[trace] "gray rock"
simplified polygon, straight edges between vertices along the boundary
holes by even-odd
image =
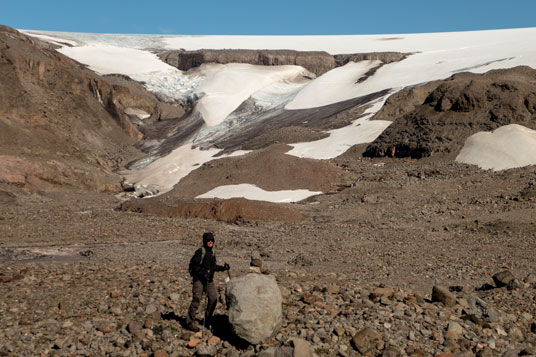
[[[447,288],[439,286],[435,286],[433,287],[432,296],[432,301],[435,302],[440,302],[444,304],[446,306],[454,306],[456,303],[456,298]]]
[[[128,323],[127,327],[128,333],[129,331],[132,335],[134,339],[135,338],[139,340],[143,339],[142,325],[140,322],[133,320]]]
[[[524,336],[522,331],[516,326],[511,326],[508,330],[508,335],[514,339],[515,340],[523,340]]]
[[[402,353],[398,350],[394,348],[388,348],[382,352],[382,357],[397,357],[402,355]]]
[[[462,334],[463,334],[463,330],[462,326],[458,323],[454,321],[449,322],[449,323],[446,331],[450,331],[456,335],[459,336]]]
[[[466,297],[469,305],[470,306],[463,310],[464,316],[473,322],[479,325],[496,322],[499,320],[499,315],[495,308],[481,299],[474,295],[470,295]]]
[[[267,349],[262,351],[257,354],[257,357],[275,357],[276,355],[276,348],[272,347],[271,347]]]
[[[512,290],[519,289],[524,287],[523,283],[522,283],[517,279],[513,279],[508,282],[507,287],[508,290]]]
[[[293,338],[292,337],[291,342],[294,348],[293,357],[312,357],[312,355],[311,346],[309,342],[305,340],[297,338]]]
[[[351,341],[355,349],[362,354],[375,351],[377,346],[379,342],[382,342],[382,338],[380,334],[374,330],[370,328],[365,328],[359,332],[353,337]]]
[[[496,286],[499,287],[507,286],[510,282],[516,278],[514,276],[510,271],[506,270],[495,274],[492,278]]]
[[[532,285],[536,284],[536,274],[532,273],[530,273],[525,277],[524,282],[530,285]]]
[[[147,314],[151,314],[157,311],[157,307],[155,305],[151,304],[147,306],[145,312]]]
[[[196,355],[199,356],[207,357],[214,356],[217,354],[217,346],[215,345],[207,345],[203,343],[199,343],[196,347]]]
[[[228,284],[226,290],[226,298],[229,308],[229,320],[235,333],[243,339],[253,344],[258,344],[270,337],[278,330],[282,322],[282,297],[278,286],[274,276],[268,275],[250,274],[231,280]]]

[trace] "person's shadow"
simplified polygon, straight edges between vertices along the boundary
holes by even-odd
[[[249,347],[250,343],[236,335],[233,330],[232,326],[229,321],[228,316],[223,314],[213,316],[211,325],[210,327],[213,335],[218,337],[223,341],[227,341],[234,347],[238,349],[244,350]],[[180,324],[183,329],[187,329],[187,325],[186,318],[179,316],[172,311],[161,315],[162,319],[167,320],[172,320],[176,321]],[[198,322],[200,326],[203,324],[202,320]]]
[[[163,313],[161,315],[162,319],[165,320],[172,320],[176,321],[180,324],[183,329],[186,329],[187,323],[185,318],[181,316],[176,315],[175,312],[171,311],[173,312]]]

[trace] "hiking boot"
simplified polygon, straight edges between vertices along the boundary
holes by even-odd
[[[208,317],[205,317],[204,323],[206,324],[204,325],[207,329],[211,329],[213,328],[214,320],[212,316]]]
[[[201,330],[200,329],[196,323],[192,322],[191,322],[187,324],[186,328],[189,330],[193,332],[197,332]]]

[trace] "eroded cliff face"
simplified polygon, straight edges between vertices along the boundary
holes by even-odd
[[[10,184],[22,187],[35,187],[39,189],[64,186],[94,190],[119,190],[122,178],[111,171],[142,155],[133,145],[144,136],[133,121],[142,119],[127,113],[140,112],[147,113],[148,121],[183,115],[180,109],[168,108],[138,83],[122,76],[98,76],[75,61],[57,52],[53,46],[31,38],[5,26],[0,26],[0,114],[0,155],[4,164],[0,172],[0,184]]]
[[[459,73],[445,80],[436,81],[404,90],[389,97],[385,105],[376,115],[374,119],[395,121],[366,149],[364,155],[372,157],[404,157],[421,158],[436,154],[455,155],[460,151],[467,137],[481,131],[490,131],[509,124],[519,124],[536,130],[536,70],[524,66],[511,69],[494,70],[483,74]]]
[[[165,62],[184,71],[197,67],[205,63],[217,63],[221,64],[234,63],[242,63],[271,66],[276,65],[298,65],[303,67],[315,74],[319,75],[335,68],[335,58],[326,52],[303,52],[291,50],[198,50],[196,51],[167,51],[159,54],[159,57]]]
[[[344,65],[350,61],[379,60],[385,63],[403,60],[408,54],[392,52],[386,52],[351,54],[332,55],[326,52],[318,51],[271,50],[210,50],[204,49],[195,51],[166,51],[159,54],[159,57],[165,62],[181,70],[186,71],[192,68],[198,67],[205,63],[217,63],[221,64],[234,63],[242,63],[271,66],[278,65],[296,65],[301,66],[318,76],[323,74],[334,68]]]

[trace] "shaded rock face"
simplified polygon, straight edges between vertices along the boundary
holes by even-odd
[[[235,333],[243,339],[253,344],[259,344],[274,334],[281,325],[282,321],[282,296],[274,276],[250,273],[244,276],[231,280],[226,289],[226,297],[229,307],[229,320]]]
[[[455,155],[460,151],[468,137],[480,131],[490,131],[509,124],[519,124],[536,130],[536,70],[526,66],[503,70],[495,70],[482,74],[462,73],[454,75],[448,79],[404,90],[390,97],[374,119],[395,120],[373,143],[369,145],[363,155],[370,157],[403,157],[422,158],[437,154]]]
[[[0,182],[27,188],[46,189],[63,186],[96,190],[120,190],[120,177],[111,171],[142,155],[132,145],[143,136],[134,121],[139,119],[125,113],[130,108],[150,114],[149,122],[171,116],[181,116],[181,112],[168,107],[161,103],[138,83],[124,76],[114,75],[102,77],[94,74],[75,61],[55,51],[53,46],[24,35],[13,29],[1,25],[0,30],[0,119],[0,151],[8,165],[3,165]]]
[[[405,59],[408,55],[403,53],[389,52],[331,55],[327,52],[319,51],[272,50],[214,50],[205,49],[194,51],[166,51],[159,54],[159,57],[165,62],[184,71],[200,66],[204,63],[217,63],[221,64],[234,63],[246,63],[256,65],[274,66],[275,65],[296,65],[301,66],[318,76],[323,74],[336,67],[342,66],[351,61],[357,62],[367,60],[379,60],[385,63],[389,63]]]

